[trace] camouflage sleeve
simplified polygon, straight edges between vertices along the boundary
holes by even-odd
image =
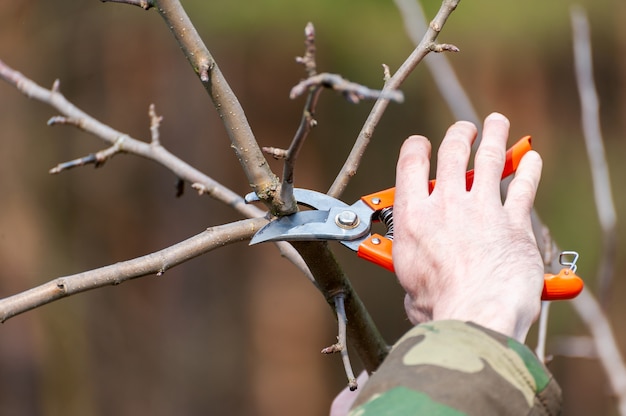
[[[414,327],[397,342],[386,359],[363,387],[350,412],[349,416],[392,415],[438,415],[442,416],[473,415],[559,415],[561,406],[561,392],[559,386],[545,367],[526,346],[506,336],[471,323],[456,321],[436,321]]]

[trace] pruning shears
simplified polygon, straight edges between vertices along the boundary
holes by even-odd
[[[394,271],[392,255],[393,225],[393,208],[395,193],[395,187],[364,196],[351,205],[325,194],[311,190],[294,188],[294,196],[299,204],[311,209],[278,218],[260,229],[251,240],[250,245],[271,241],[336,241],[356,252],[358,256],[381,266],[390,271]],[[575,273],[578,254],[573,252],[563,252],[559,260],[564,267],[558,274],[545,274],[542,300],[556,300],[575,298],[583,289],[583,281]],[[531,136],[524,136],[506,152],[506,160],[502,176],[503,179],[515,172],[522,158],[531,148]],[[385,225],[387,229],[385,236],[371,231],[373,221],[379,221]],[[467,190],[471,189],[475,172],[471,170],[466,173]],[[260,200],[255,193],[250,193],[244,198],[248,203]],[[572,262],[565,262],[565,256],[576,254]],[[429,192],[433,191],[436,182],[432,179],[429,183]]]

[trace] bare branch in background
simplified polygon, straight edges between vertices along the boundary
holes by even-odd
[[[429,54],[424,61],[430,72],[437,87],[448,106],[452,112],[455,120],[465,120],[473,122],[477,126],[481,126],[481,121],[473,106],[469,97],[460,82],[446,55],[444,54]],[[415,45],[419,44],[420,40],[427,28],[427,21],[420,3],[416,0],[394,0],[397,7],[400,10],[408,36]],[[473,145],[476,147],[477,143]]]
[[[591,171],[595,202],[603,237],[602,258],[600,262],[598,274],[599,292],[599,298],[602,304],[607,307],[610,295],[617,251],[617,231],[616,227],[617,217],[611,190],[609,173],[600,125],[599,104],[598,98],[593,77],[593,61],[592,57],[589,26],[585,11],[578,7],[571,7],[571,17],[573,32],[575,68],[582,113],[582,125]]]
[[[575,66],[582,111],[582,122],[587,150],[590,161],[596,207],[603,233],[602,256],[598,276],[602,298],[606,303],[612,279],[616,250],[616,215],[610,187],[610,181],[599,121],[599,104],[593,76],[591,45],[589,26],[585,11],[577,7],[572,7],[571,12]],[[584,290],[578,297],[572,300],[572,304],[591,332],[596,351],[601,364],[607,375],[609,382],[618,402],[618,408],[621,415],[626,415],[626,368],[609,322],[600,305],[588,291]]]
[[[336,198],[342,194],[351,178],[355,175],[359,166],[363,155],[373,135],[375,129],[382,117],[389,103],[388,99],[382,97],[377,100],[361,130],[347,159],[327,193]],[[394,74],[384,85],[383,92],[397,90],[415,68],[431,50],[431,47],[435,42],[446,21],[459,4],[460,0],[444,0],[438,12],[432,21],[419,44]]]
[[[199,234],[165,249],[141,257],[107,266],[97,269],[55,279],[26,291],[0,300],[0,322],[4,322],[11,317],[68,296],[109,285],[117,285],[131,279],[149,275],[162,276],[168,269],[214,249],[233,243],[248,239],[259,229],[266,224],[267,220],[260,218],[255,218],[210,228]]]
[[[610,324],[600,305],[588,290],[583,290],[579,296],[571,301],[572,304],[580,316],[591,333],[596,352],[601,365],[605,372],[612,390],[617,400],[617,405],[621,415],[626,415],[626,367],[624,364],[624,360],[620,352]]]

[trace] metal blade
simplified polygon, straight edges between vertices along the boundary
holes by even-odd
[[[334,207],[347,207],[348,205],[341,201],[323,193],[307,189],[295,188],[293,191],[295,198],[298,204],[319,210],[323,210],[327,211]],[[253,192],[245,196],[245,202],[248,203],[259,201],[258,196]]]
[[[367,234],[370,230],[371,212],[368,208],[362,209],[353,209],[354,207],[347,208],[359,216],[358,222],[351,228],[340,227],[335,220],[338,216],[346,211],[346,207],[334,207],[327,211],[312,210],[300,212],[274,220],[258,231],[251,240],[250,245],[270,241],[310,241],[333,240],[349,241],[357,239]]]

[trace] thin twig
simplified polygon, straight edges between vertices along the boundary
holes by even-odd
[[[308,77],[314,76],[317,72],[316,55],[315,32],[314,26],[310,21],[305,27],[305,54],[301,57],[297,57],[296,61],[304,66]]]
[[[147,10],[155,6],[152,0],[100,0],[101,2],[122,3],[137,6],[142,8],[145,10]]]
[[[48,171],[52,174],[57,174],[63,171],[77,167],[84,166],[88,164],[92,164],[97,168],[102,166],[105,162],[121,151],[121,147],[118,143],[123,141],[124,137],[122,136],[118,142],[112,146],[96,153],[92,153],[84,157],[61,163]]]
[[[347,347],[347,337],[346,332],[347,324],[347,320],[344,303],[344,295],[340,293],[334,296],[334,301],[338,324],[338,330],[337,343],[323,349],[322,354],[330,354],[340,352],[345,371],[348,381],[348,386],[350,391],[354,391],[358,388],[358,384],[353,372]]]
[[[307,97],[300,123],[292,141],[284,156],[284,161],[283,178],[281,192],[285,194],[281,196],[281,200],[287,198],[289,194],[293,195],[293,189],[295,166],[297,158],[306,138],[311,130],[317,123],[314,116],[318,100],[322,90],[318,87],[312,87]]]
[[[150,124],[151,140],[151,144],[155,146],[160,145],[160,125],[164,117],[157,115],[154,104],[150,104],[149,109]]]
[[[343,294],[345,302],[345,314],[350,325],[347,325],[346,331],[365,368],[368,373],[375,371],[385,358],[389,349],[387,345],[364,305],[351,285],[350,281],[341,268],[332,253],[328,248],[328,242],[301,242],[295,241],[291,243],[309,266],[313,275],[316,279],[316,284],[320,291],[324,294],[329,305],[336,314],[335,296]]]
[[[289,147],[286,151],[282,152],[275,150],[274,157],[278,155],[284,160],[283,175],[281,190],[281,199],[285,200],[293,196],[293,191],[295,164],[300,151],[310,131],[317,123],[314,117],[318,100],[322,89],[318,86],[313,85],[308,88],[308,93],[299,125]],[[316,63],[315,30],[313,24],[309,22],[305,28],[305,55],[297,61],[303,65],[309,77],[315,77],[317,64]]]
[[[310,77],[302,81],[292,88],[290,94],[290,98],[294,99],[314,87],[323,87],[332,89],[339,92],[350,102],[355,104],[365,99],[384,99],[401,103],[404,99],[403,92],[396,90],[374,90],[360,84],[349,81],[337,74],[321,73]]]
[[[192,183],[202,184],[206,194],[230,206],[247,217],[256,217],[263,216],[263,212],[256,207],[246,204],[242,197],[170,153],[163,146],[146,143],[116,130],[92,117],[68,101],[59,90],[59,84],[56,80],[52,89],[45,89],[20,73],[14,70],[0,60],[0,77],[15,87],[26,96],[51,106],[61,113],[65,117],[59,118],[53,118],[55,124],[63,120],[81,129],[110,144],[119,146],[119,151],[137,155],[155,161],[170,170],[178,177]]]
[[[345,189],[351,177],[355,175],[360,164],[363,155],[370,141],[375,129],[389,104],[389,100],[385,98],[379,98],[374,105],[356,140],[354,145],[347,159],[327,193],[334,197],[339,197]],[[385,83],[383,91],[390,91],[397,90],[415,68],[431,50],[431,48],[448,18],[458,5],[461,0],[443,0],[441,7],[418,45],[411,54],[389,80]]]
[[[598,271],[599,297],[602,304],[607,307],[611,291],[611,284],[613,279],[616,253],[616,241],[617,235],[615,206],[610,185],[610,178],[602,136],[600,124],[599,103],[593,76],[592,56],[589,26],[585,11],[578,7],[571,7],[571,14],[575,67],[582,114],[582,124],[587,152],[589,159],[593,184],[594,196],[603,237],[602,257]]]
[[[168,270],[175,266],[214,249],[233,243],[248,239],[268,221],[262,218],[255,218],[210,228],[205,231],[179,243],[159,251],[140,257],[93,270],[58,278],[26,291],[0,300],[0,322],[27,311],[71,295],[110,285],[117,285],[131,279],[149,275],[162,275]]]

